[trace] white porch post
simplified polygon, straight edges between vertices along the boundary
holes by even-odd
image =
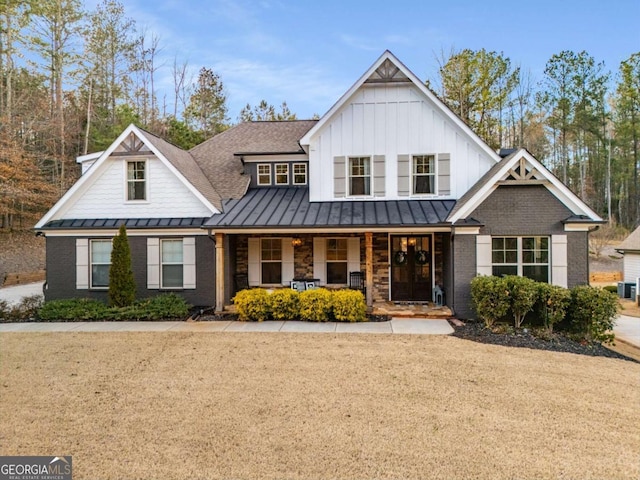
[[[372,306],[373,304],[373,236],[372,232],[365,232],[365,275],[366,297],[366,302],[367,306]]]
[[[224,308],[225,292],[225,261],[224,263],[225,253],[224,245],[225,235],[222,233],[216,233],[215,236],[216,262],[216,305],[215,312],[222,312]]]

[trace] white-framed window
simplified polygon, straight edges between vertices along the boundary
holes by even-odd
[[[527,277],[540,282],[549,282],[550,265],[549,258],[549,250],[550,246],[549,237],[536,236],[532,237],[492,237],[492,273],[497,276],[508,275],[515,275]]]
[[[143,160],[127,161],[127,201],[137,201],[146,200],[147,196],[146,195],[146,161]]]
[[[347,238],[328,238],[326,241],[326,284],[347,284],[348,250],[348,242]]]
[[[371,161],[370,157],[349,157],[348,172],[348,182],[349,190],[348,194],[351,196],[371,196]]]
[[[257,185],[271,185],[271,164],[257,164]]]
[[[412,158],[412,194],[416,195],[431,194],[436,194],[436,161],[434,155],[414,155]]]
[[[90,284],[91,288],[109,288],[109,274],[111,263],[112,239],[97,239],[95,240],[90,240],[90,275],[91,273]]]
[[[160,268],[161,288],[183,288],[184,268],[183,239],[162,239],[160,242]]]
[[[282,284],[282,238],[260,238],[260,250],[261,254],[260,258],[261,264],[261,284],[266,285],[278,285]]]
[[[275,164],[275,185],[289,185],[289,164]]]
[[[307,185],[307,163],[297,163],[293,165],[293,185]]]

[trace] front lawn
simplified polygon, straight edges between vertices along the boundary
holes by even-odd
[[[451,337],[383,335],[184,333],[5,333],[0,336],[0,455],[73,455],[74,479],[358,478],[637,479],[640,475],[640,365],[628,361],[482,344]]]

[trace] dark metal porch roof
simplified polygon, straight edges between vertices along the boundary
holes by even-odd
[[[147,229],[151,228],[155,229],[164,228],[197,228],[202,226],[208,218],[205,217],[197,217],[192,218],[147,218],[125,219],[66,219],[50,221],[39,230],[49,230],[60,229],[64,230],[71,229],[117,229],[123,224],[129,229]]]
[[[290,188],[261,188],[251,189],[240,199],[227,200],[223,202],[224,213],[214,215],[202,226],[214,229],[289,228],[311,229],[318,228],[385,227],[450,225],[445,221],[455,204],[455,200],[385,200],[310,202],[308,188],[292,187]]]

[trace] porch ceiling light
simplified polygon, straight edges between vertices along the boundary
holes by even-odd
[[[295,247],[300,247],[302,244],[302,239],[297,237],[296,237],[292,239],[292,246]]]
[[[415,237],[410,237],[408,240],[408,244],[411,246],[416,246],[417,241]]]

